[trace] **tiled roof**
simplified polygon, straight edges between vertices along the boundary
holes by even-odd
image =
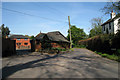
[[[69,42],[65,36],[63,35],[58,31],[53,31],[55,32],[48,32],[47,34],[43,33],[41,33],[36,36],[36,39],[41,40],[42,40],[45,35],[47,36],[50,41],[65,42],[68,42],[69,44]]]
[[[102,26],[108,23],[113,21],[115,19],[119,17],[120,17],[120,14],[118,14],[112,19],[110,19],[105,22],[100,26]]]
[[[12,39],[16,38],[17,39],[28,39],[28,37],[21,35],[12,35],[8,38]]]

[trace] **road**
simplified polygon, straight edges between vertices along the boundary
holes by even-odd
[[[63,54],[55,55],[50,55],[46,54],[42,55],[41,53],[37,52],[30,53],[29,51],[29,54],[15,56],[4,58],[3,59],[3,64],[2,68],[3,72],[3,78],[118,78],[118,62],[114,61],[104,58],[97,54],[89,50],[85,49],[79,49],[75,48],[74,51]]]

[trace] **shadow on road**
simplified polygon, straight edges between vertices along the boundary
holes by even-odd
[[[10,66],[2,68],[2,78],[6,78],[16,72],[20,70],[21,70],[33,67],[32,64],[42,61],[55,58],[59,56],[57,55],[51,57],[49,56],[47,57],[42,59],[31,61],[23,64],[19,64],[12,66]],[[42,67],[42,64],[41,65]]]
[[[110,63],[108,60],[101,59],[103,58],[98,59],[99,57],[85,55],[87,56],[85,56],[79,53],[73,54],[71,53],[70,55],[64,54],[66,55],[59,54],[52,56],[47,55],[45,56],[46,58],[35,60],[25,63],[21,64],[19,64],[12,66],[7,66],[2,68],[2,75],[3,73],[2,77],[5,78],[6,78],[15,73],[18,71],[30,68],[33,68],[42,66],[46,69],[47,73],[46,71],[47,76],[51,78],[54,75],[52,74],[57,75],[69,75],[69,77],[75,77],[77,74],[79,78],[80,76],[85,77],[90,77],[88,76],[104,78],[105,77],[116,77],[117,72],[112,68],[105,65],[107,63],[105,62]],[[50,68],[53,68],[54,72],[53,70],[52,73],[48,74],[51,70],[49,72],[49,68],[45,66],[50,66]],[[55,62],[54,60],[53,60],[49,62],[45,61],[48,60],[54,59],[56,58]],[[61,69],[62,71],[61,73],[57,72],[58,69]],[[60,62],[57,62],[57,58],[59,57],[60,58]],[[55,67],[56,65],[58,67]],[[33,54],[32,56],[34,56]],[[109,65],[108,63],[107,65]],[[53,65],[54,67],[52,67]],[[43,62],[44,61],[46,62]],[[39,62],[41,63],[38,63]],[[58,63],[55,63],[56,62]],[[35,64],[36,63],[38,64]],[[81,75],[78,75],[79,74]],[[41,75],[40,76],[41,78]]]

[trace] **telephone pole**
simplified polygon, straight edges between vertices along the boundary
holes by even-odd
[[[69,28],[70,40],[70,48],[72,48],[72,42],[71,33],[71,29],[70,20],[70,16],[68,16]]]

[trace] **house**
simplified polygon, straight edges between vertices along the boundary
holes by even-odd
[[[23,49],[31,49],[30,39],[29,38],[22,35],[12,35],[9,37],[11,40],[15,40],[16,42],[16,50]]]
[[[111,18],[105,22],[101,25],[102,27],[102,32],[105,34],[116,34],[118,29],[120,29],[119,27],[120,25],[117,23],[120,23],[120,14],[118,14],[116,15],[112,10],[111,14]]]
[[[40,33],[36,36],[35,45],[35,49],[40,50],[41,49],[54,48],[64,48],[68,49],[70,45],[70,43],[64,35],[62,35],[59,31],[56,31],[52,32],[44,33]]]

